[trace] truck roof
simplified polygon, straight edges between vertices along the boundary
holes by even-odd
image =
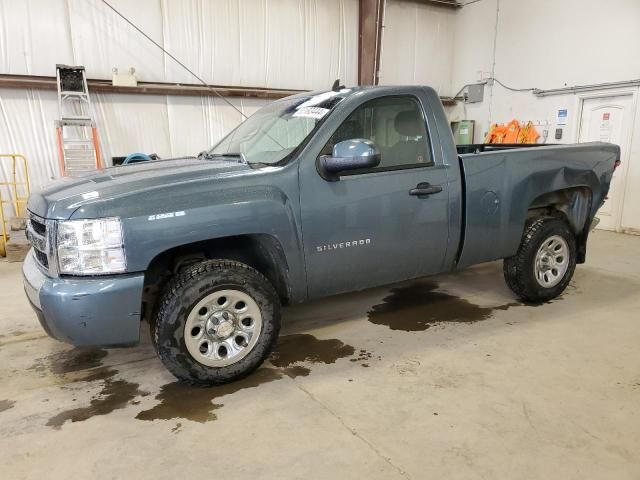
[[[408,90],[431,90],[432,88],[425,85],[397,85],[383,86],[363,85],[361,86],[355,86],[343,87],[337,90],[327,89],[301,92],[295,95],[285,98],[322,96],[331,93],[335,96],[345,98],[349,97],[360,92],[367,91],[376,90],[382,93],[394,93],[405,92]]]

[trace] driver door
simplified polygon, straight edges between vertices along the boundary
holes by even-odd
[[[419,99],[412,95],[377,98],[358,106],[337,129],[320,154],[331,154],[334,144],[344,140],[363,138],[374,142],[381,152],[381,164],[372,169],[342,173],[338,181],[325,181],[309,162],[300,173],[301,214],[309,298],[317,297],[392,283],[441,271],[447,247],[448,233],[447,203],[448,193],[446,170],[435,158],[427,131],[423,106]],[[425,196],[411,193],[421,182],[441,187],[440,193]]]

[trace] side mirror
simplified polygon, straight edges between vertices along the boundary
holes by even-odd
[[[324,155],[319,158],[321,170],[325,173],[332,179],[336,179],[337,175],[341,172],[352,170],[367,169],[378,166],[381,160],[381,155],[377,146],[371,141],[364,139],[352,139],[340,142],[334,145],[332,156]]]

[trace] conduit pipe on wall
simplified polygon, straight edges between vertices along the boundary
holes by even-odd
[[[630,80],[615,82],[610,82],[594,84],[580,85],[551,89],[534,89],[533,94],[539,97],[544,97],[549,96],[583,92],[627,87],[640,86],[640,79]]]

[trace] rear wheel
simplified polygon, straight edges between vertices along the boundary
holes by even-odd
[[[165,292],[152,333],[155,339],[159,356],[167,368],[179,379],[188,383],[205,386],[226,383],[246,376],[258,367],[269,354],[277,338],[280,322],[280,306],[278,296],[269,281],[257,271],[242,263],[222,260],[212,260],[197,264],[175,278]]]
[[[526,227],[518,252],[515,256],[505,259],[503,269],[506,282],[510,289],[523,300],[531,302],[543,302],[555,298],[563,292],[572,278],[576,264],[576,250],[575,237],[567,223],[557,217],[544,217],[536,219]]]

